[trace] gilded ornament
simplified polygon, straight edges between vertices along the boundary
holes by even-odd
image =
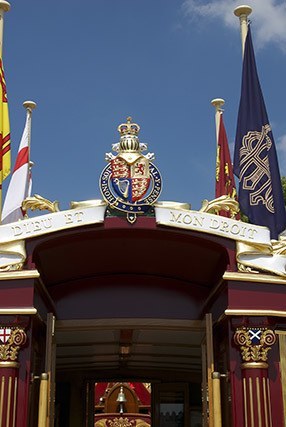
[[[135,426],[135,420],[129,420],[126,416],[125,418],[121,417],[119,418],[115,418],[112,420],[108,420],[106,424],[109,427],[131,427]]]
[[[25,212],[29,209],[33,211],[36,210],[47,210],[53,213],[58,212],[59,212],[59,202],[57,201],[52,202],[39,195],[35,194],[36,195],[26,198],[22,203],[22,207]]]
[[[24,329],[17,327],[6,327],[0,326],[0,362],[13,361],[17,361],[19,351],[21,346],[22,346],[26,343],[27,337],[26,333],[25,333]]]
[[[200,212],[205,212],[207,213],[219,215],[219,212],[222,210],[226,211],[231,213],[230,214],[231,218],[235,218],[235,217],[239,212],[240,211],[239,207],[239,203],[234,199],[229,196],[225,195],[210,201],[206,200],[203,200],[202,205],[200,209]]]
[[[8,272],[19,271],[23,269],[24,263],[20,263],[22,262],[16,264],[10,265],[5,265],[4,267],[0,267],[0,272]]]
[[[259,362],[267,362],[268,353],[271,349],[271,346],[276,342],[276,338],[275,334],[271,329],[263,328],[247,328],[238,328],[234,335],[234,341],[236,345],[240,347],[241,355],[243,362],[248,362],[248,368],[252,362],[254,367],[260,367]],[[266,363],[264,367],[268,367]]]
[[[273,254],[280,255],[286,255],[286,236],[279,236],[279,240],[278,241],[274,240],[271,240]]]
[[[139,418],[134,419],[130,419],[126,417],[122,417],[118,418],[110,419],[105,418],[97,421],[95,423],[95,427],[150,427],[150,424]]]
[[[237,262],[237,265],[238,271],[245,273],[253,273],[257,274],[260,273],[256,270],[239,262]]]

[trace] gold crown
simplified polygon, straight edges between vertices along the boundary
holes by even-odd
[[[125,135],[138,135],[139,131],[140,131],[140,127],[138,124],[134,123],[132,123],[132,119],[131,117],[127,117],[127,122],[125,123],[120,124],[118,127],[118,131],[122,136]]]

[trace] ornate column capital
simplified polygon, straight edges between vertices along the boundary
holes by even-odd
[[[18,353],[20,349],[26,342],[27,338],[24,328],[20,327],[6,326],[0,326],[0,367],[18,367]]]
[[[276,336],[273,330],[267,328],[257,327],[240,327],[242,328],[237,328],[234,334],[234,343],[239,346],[243,363],[242,364],[242,368],[268,368],[267,360],[268,354],[270,350],[272,345],[276,343]]]

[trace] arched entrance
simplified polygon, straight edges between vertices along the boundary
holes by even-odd
[[[174,230],[156,226],[153,218],[139,218],[132,227],[122,218],[106,218],[104,225],[83,227],[78,231],[65,231],[43,238],[31,239],[28,243],[54,311],[55,321],[54,339],[48,337],[47,347],[55,342],[54,360],[49,361],[52,368],[50,385],[51,393],[55,382],[55,409],[51,408],[51,416],[55,415],[57,426],[94,426],[95,405],[94,384],[100,382],[149,382],[152,386],[152,426],[203,426],[203,408],[201,396],[202,383],[207,388],[207,381],[202,354],[202,342],[206,334],[205,316],[212,293],[220,282],[229,261],[228,250],[220,243],[225,239],[207,238],[197,233]],[[46,354],[52,354],[52,347]]]

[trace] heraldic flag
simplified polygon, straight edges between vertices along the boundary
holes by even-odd
[[[12,176],[10,181],[2,211],[2,224],[5,224],[23,219],[23,212],[21,207],[23,200],[31,194],[31,180],[29,164],[29,118],[27,115],[25,126],[21,140]]]
[[[223,120],[223,115],[220,111],[220,119],[218,137],[217,149],[216,170],[216,180],[215,197],[217,198],[224,195],[230,196],[232,198],[236,199],[236,190],[231,159],[229,149],[226,132]],[[225,211],[221,211],[219,215],[228,216],[230,215]]]
[[[10,139],[10,128],[9,121],[8,104],[7,97],[6,86],[3,67],[2,58],[0,58],[0,89],[1,93],[0,106],[0,212],[1,210],[1,204],[2,184],[3,180],[10,174],[11,162]]]
[[[234,172],[239,178],[239,191],[238,198],[242,212],[247,215],[251,223],[269,227],[272,239],[277,239],[279,234],[286,228],[286,215],[283,197],[282,188],[276,151],[274,141],[265,106],[257,72],[252,42],[251,33],[249,25],[245,46],[243,66],[241,96],[238,117],[234,157]]]

